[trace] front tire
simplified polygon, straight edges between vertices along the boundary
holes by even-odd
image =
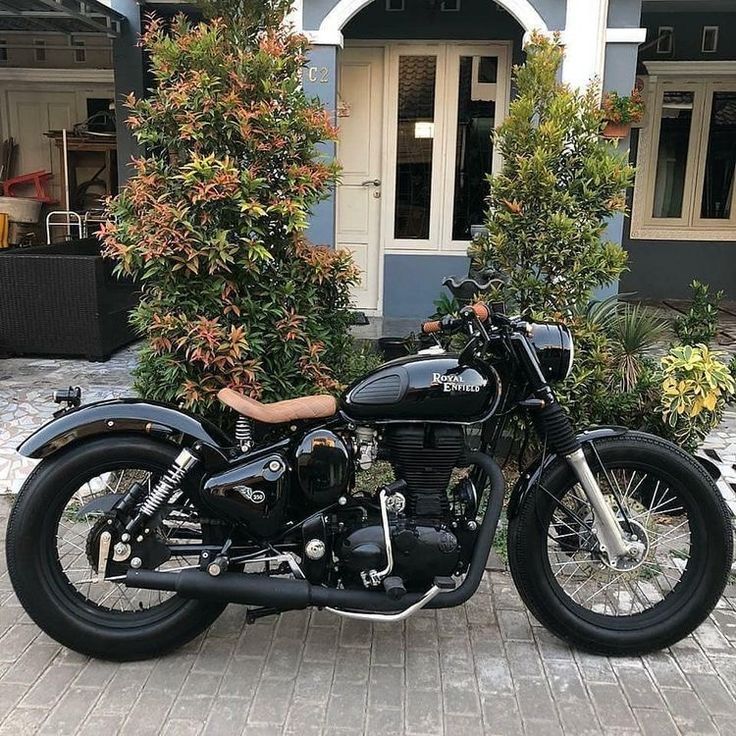
[[[91,488],[90,479],[117,477],[114,472],[138,477],[146,471],[156,478],[169,467],[178,453],[178,448],[149,438],[134,436],[108,436],[75,445],[42,461],[25,482],[15,502],[8,524],[6,551],[10,578],[22,606],[39,627],[61,644],[89,656],[118,661],[145,659],[182,645],[195,637],[209,626],[223,610],[223,604],[184,600],[175,595],[147,606],[126,606],[122,596],[128,596],[123,585],[119,585],[122,605],[116,606],[114,597],[97,593],[100,585],[110,587],[109,582],[77,584],[83,577],[94,575],[75,571],[90,563],[82,539],[87,532],[85,528],[68,538],[61,552],[59,542],[60,531],[78,522],[70,508],[85,483]],[[69,553],[76,557],[72,569],[63,567]]]
[[[627,517],[646,530],[647,553],[637,568],[625,573],[608,568],[595,548],[590,507],[568,464],[560,457],[545,471],[538,486],[526,495],[509,526],[508,552],[512,575],[520,594],[532,614],[553,633],[582,649],[606,655],[636,655],[664,648],[686,637],[705,620],[723,593],[732,564],[733,536],[729,512],[714,482],[698,462],[671,443],[644,433],[630,432],[624,435],[595,440],[595,452],[586,446],[585,453],[603,491],[624,526],[623,517],[613,491],[618,491]]]

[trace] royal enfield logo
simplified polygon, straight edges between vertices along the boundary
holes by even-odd
[[[442,386],[443,392],[480,392],[482,386],[473,384],[466,383],[464,378],[458,374],[443,374],[437,372],[433,373],[432,386]]]
[[[237,492],[246,500],[256,504],[262,504],[266,499],[266,495],[264,491],[241,485],[233,486],[233,490]]]

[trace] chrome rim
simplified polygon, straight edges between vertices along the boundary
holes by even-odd
[[[569,488],[554,506],[547,532],[547,558],[552,575],[563,593],[576,604],[594,613],[609,616],[630,616],[646,612],[664,601],[680,583],[688,568],[692,549],[692,531],[687,509],[676,490],[666,481],[650,472],[637,469],[618,468],[596,473],[596,478],[608,502],[615,511],[624,532],[628,529],[624,519],[628,518],[638,537],[644,532],[646,539],[646,552],[640,562],[631,569],[624,571],[615,570],[606,563],[597,549],[597,541],[593,532],[593,511],[581,487],[578,483]]]
[[[88,539],[105,515],[103,510],[85,509],[93,501],[115,495],[124,494],[133,483],[138,482],[150,493],[153,475],[150,470],[135,468],[120,468],[107,471],[86,480],[70,497],[62,510],[56,527],[55,544],[56,557],[64,577],[73,590],[87,602],[103,610],[133,614],[148,611],[164,604],[175,595],[170,592],[127,588],[119,577],[100,581],[87,553]],[[195,510],[174,498],[163,522],[155,533],[171,547],[185,543],[202,543],[201,527]],[[197,567],[197,556],[178,554],[174,551],[170,559],[156,569],[172,571]]]

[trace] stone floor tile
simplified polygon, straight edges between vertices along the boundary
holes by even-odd
[[[708,712],[712,715],[736,716],[736,700],[732,694],[728,692],[722,681],[717,675],[713,675],[693,673],[687,676],[694,687],[695,691]]]
[[[700,700],[694,692],[686,690],[679,690],[663,689],[662,694],[667,705],[667,710],[679,728],[689,736],[695,734],[711,734],[716,733],[716,728]]]
[[[406,734],[443,734],[443,721],[441,693],[430,690],[418,690],[407,688],[405,695],[406,702],[405,711],[405,720]]]
[[[271,680],[262,679],[257,689],[248,714],[248,723],[267,724],[282,726],[285,722],[289,707],[289,703],[293,688],[293,681]]]
[[[369,707],[377,709],[400,709],[403,704],[404,682],[404,669],[386,665],[377,665],[370,668],[370,677],[368,687],[368,701]]]
[[[543,721],[549,723],[558,723],[558,717],[556,708],[545,678],[523,678],[514,681],[517,700],[522,718],[525,722],[535,720]]]
[[[634,728],[638,727],[632,712],[626,701],[620,688],[614,684],[602,683],[587,683],[597,716],[604,730],[612,728],[621,729]]]
[[[621,686],[630,706],[634,708],[643,708],[664,709],[664,703],[655,685],[647,671],[642,667],[622,666],[617,668],[614,663],[614,668]]]
[[[658,710],[638,709],[634,708],[634,713],[640,728],[643,736],[671,736],[679,731],[669,713]]]
[[[366,699],[366,687],[362,684],[340,683],[336,681],[333,685],[327,707],[326,726],[337,728],[346,727],[362,731],[365,725]]]

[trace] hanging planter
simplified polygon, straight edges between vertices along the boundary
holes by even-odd
[[[634,89],[630,96],[621,96],[616,91],[605,93],[602,103],[602,111],[604,124],[600,134],[605,138],[610,139],[620,139],[629,136],[632,125],[640,122],[644,114],[644,103],[638,89]]]
[[[631,123],[618,123],[610,121],[606,121],[601,133],[602,137],[609,139],[619,139],[627,137],[630,133],[631,127]]]

